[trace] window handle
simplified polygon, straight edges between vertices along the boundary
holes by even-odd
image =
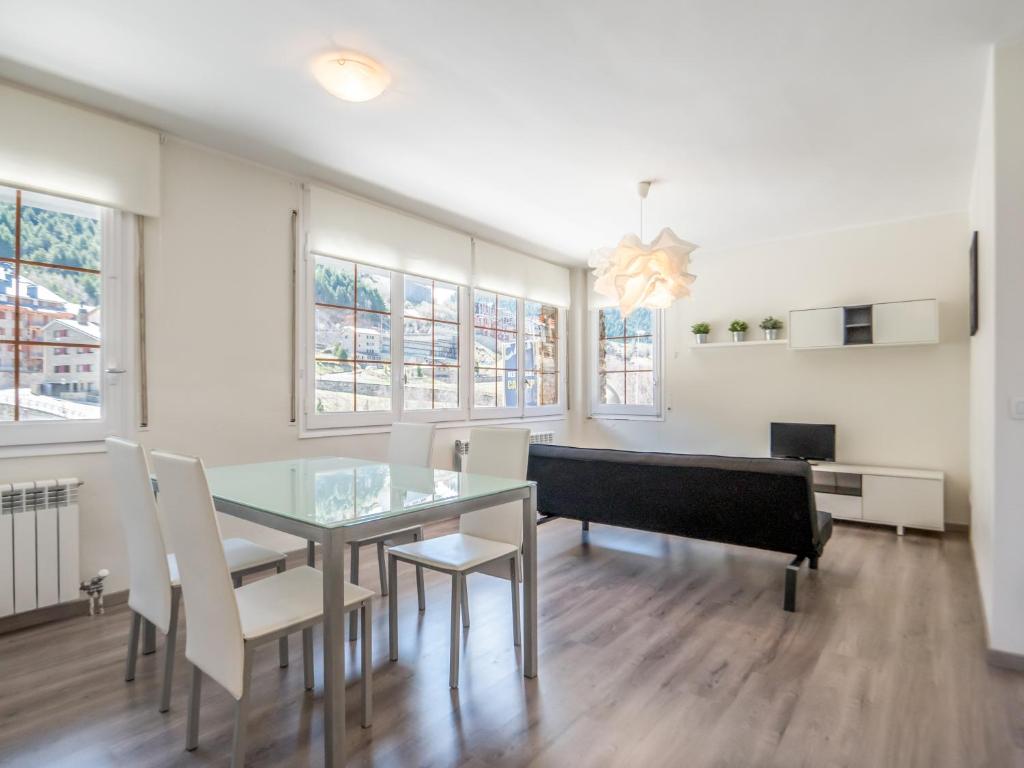
[[[111,374],[123,374],[127,372],[127,370],[123,368],[106,368],[104,373]]]

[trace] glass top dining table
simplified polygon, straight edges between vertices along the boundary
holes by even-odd
[[[521,502],[523,522],[523,674],[529,679],[537,676],[537,608],[536,485],[528,481],[340,457],[321,457],[207,468],[207,475],[214,504],[220,512],[307,539],[307,564],[315,566],[315,545],[321,544],[321,565],[324,575],[324,635],[323,640],[325,765],[334,768],[345,765],[345,669],[344,594],[346,542],[451,518],[473,511],[512,502]]]

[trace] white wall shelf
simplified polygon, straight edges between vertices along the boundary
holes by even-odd
[[[710,342],[702,344],[691,343],[691,349],[734,347],[769,346],[770,345],[785,345],[788,343],[787,339],[778,339],[772,340],[755,339],[747,341],[737,342],[730,341],[722,342]]]

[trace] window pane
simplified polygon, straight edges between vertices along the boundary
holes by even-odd
[[[352,360],[354,356],[353,310],[318,307],[315,310],[316,331],[315,336],[315,353],[317,357],[330,357],[342,360]]]
[[[499,329],[514,331],[517,329],[517,299],[501,296],[498,299],[498,315],[497,320]]]
[[[316,361],[315,389],[316,413],[327,413],[350,412],[354,410],[354,367],[352,363],[331,363]]]
[[[480,367],[494,367],[497,365],[496,346],[496,335],[495,331],[475,329],[474,336],[474,343],[475,351],[474,356],[475,364]]]
[[[518,370],[505,370],[498,372],[499,393],[498,398],[500,407],[518,407]]]
[[[354,305],[354,272],[355,268],[352,263],[333,259],[318,259],[315,267],[314,282],[314,301],[318,303],[350,307]]]
[[[497,303],[497,298],[495,294],[478,290],[474,292],[474,325],[489,328],[496,328]]]
[[[524,332],[529,335],[539,335],[541,332],[541,323],[540,319],[542,306],[539,302],[524,301]]]
[[[435,283],[434,292],[434,312],[435,319],[456,322],[459,320],[458,313],[458,288],[454,285],[442,283]]]
[[[0,339],[13,339],[15,334],[15,302],[14,265],[0,262]]]
[[[541,375],[541,400],[540,405],[545,406],[558,404],[558,375],[545,373]]]
[[[621,339],[617,340],[605,340],[599,343],[599,371],[621,371],[625,369],[624,350],[624,342]]]
[[[432,351],[432,341],[431,322],[426,320],[412,319],[405,319],[404,324],[404,344],[403,355],[406,363],[431,363],[433,358]]]
[[[512,332],[499,331],[497,335],[497,343],[498,347],[497,358],[497,366],[509,369],[516,369],[518,365],[517,334]]]
[[[650,336],[627,340],[626,345],[627,358],[626,363],[627,370],[653,370],[653,342]]]
[[[390,365],[358,363],[356,370],[356,389],[355,410],[360,411],[387,411],[391,409],[391,398],[392,386]]]
[[[14,259],[15,255],[14,235],[16,225],[15,221],[16,213],[16,191],[6,187],[0,187],[0,258]]]
[[[439,364],[458,366],[458,325],[444,323],[434,323],[434,361]]]
[[[654,401],[654,383],[653,372],[626,373],[626,403],[633,405],[653,405]]]
[[[433,301],[433,286],[432,281],[405,276],[404,280],[405,286],[405,300],[404,307],[406,316],[430,319],[433,315],[432,305]]]
[[[474,405],[481,407],[492,407],[496,405],[497,401],[497,387],[498,371],[491,369],[480,369],[474,372]]]
[[[625,403],[625,374],[621,373],[599,373],[599,397],[600,403],[616,405]]]
[[[551,372],[558,370],[557,347],[557,343],[553,341],[540,343],[540,370]]]
[[[432,408],[432,368],[428,365],[405,365],[404,370],[404,407],[408,410],[426,410]]]
[[[20,270],[19,291],[22,310],[43,313],[67,313],[69,317],[76,314],[81,306],[91,312],[101,304],[101,279],[99,274],[79,272],[65,269],[22,265]]]
[[[649,335],[653,332],[653,314],[651,310],[647,308],[638,308],[631,313],[626,320],[626,336]]]
[[[15,396],[14,383],[14,344],[0,344],[0,422],[6,422],[13,421]]]
[[[538,378],[539,374],[533,371],[526,371],[524,374],[524,403],[526,407],[537,407],[540,403],[540,395]]]
[[[599,332],[601,338],[620,336],[624,335],[624,324],[619,309],[608,308],[599,310]]]
[[[22,192],[21,249],[20,257],[24,261],[33,261],[99,270],[101,259],[101,248],[99,215],[100,210],[97,206],[53,197],[36,193]]]
[[[434,372],[434,395],[436,408],[457,408],[459,404],[458,368],[450,367],[435,367]]]
[[[390,361],[390,315],[371,312],[362,312],[356,311],[356,323],[357,327],[355,345],[356,359],[363,361]]]
[[[102,418],[100,356],[98,349],[69,346],[65,348],[45,347],[22,344],[21,352],[18,400],[20,420],[73,420]]]
[[[390,311],[390,272],[360,265],[357,269],[357,307],[382,311]]]

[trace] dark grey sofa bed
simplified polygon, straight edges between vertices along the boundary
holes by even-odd
[[[541,514],[582,520],[585,528],[592,522],[757,548],[791,554],[795,558],[786,569],[784,609],[795,611],[796,575],[805,558],[814,569],[833,528],[830,514],[816,509],[811,466],[805,461],[605,450],[531,444],[527,478],[538,485],[538,509]]]

